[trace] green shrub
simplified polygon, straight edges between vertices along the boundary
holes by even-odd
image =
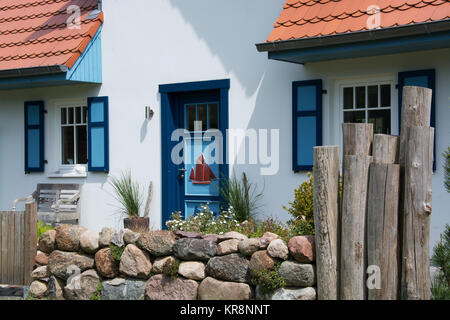
[[[259,270],[254,272],[251,279],[251,283],[255,286],[260,286],[262,293],[271,293],[281,288],[286,286],[285,279],[279,275],[279,269],[282,263],[277,262],[275,266],[272,270]]]
[[[445,178],[445,182],[444,180],[446,190],[450,193],[450,146],[446,152],[444,152],[445,164],[444,162]]]
[[[242,224],[235,230],[245,235],[250,238],[259,238],[263,236],[265,232],[270,232],[276,234],[281,238],[287,242],[291,238],[293,234],[292,230],[285,224],[271,217],[264,220],[260,221],[251,220]]]
[[[54,228],[52,226],[41,221],[37,221],[37,240],[39,243],[39,240],[42,234],[50,230],[54,230]]]
[[[242,222],[256,217],[261,206],[260,201],[263,195],[263,192],[258,193],[255,184],[249,182],[249,181],[244,171],[241,180],[237,179],[235,175],[230,178],[226,178],[222,179],[219,188],[219,192],[227,204],[234,209],[235,218],[240,222]]]
[[[142,204],[142,197],[140,188],[138,182],[132,180],[131,174],[130,170],[125,173],[122,173],[119,179],[113,176],[110,177],[110,184],[113,188],[114,192],[114,196],[121,206],[120,211],[125,215],[131,218],[135,218],[139,217],[140,211]]]
[[[111,254],[116,263],[119,263],[122,255],[125,249],[125,246],[119,247],[111,243],[109,247],[110,248]]]
[[[308,180],[304,181],[297,189],[295,189],[294,201],[289,203],[290,207],[283,206],[283,209],[289,212],[292,217],[287,223],[291,229],[293,234],[298,235],[315,235],[314,222],[314,210],[313,187],[313,178],[312,174],[308,172]]]
[[[432,261],[441,271],[436,280],[432,286],[433,299],[438,300],[446,300],[450,299],[450,225],[446,224],[444,232],[441,236],[441,242],[436,245],[433,249]]]

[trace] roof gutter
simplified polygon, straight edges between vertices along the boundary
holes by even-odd
[[[372,41],[392,38],[430,34],[445,31],[450,31],[450,20],[441,20],[441,21],[422,23],[410,25],[377,29],[324,36],[306,38],[280,41],[261,43],[256,45],[258,52],[279,52],[289,50],[295,50],[344,44],[348,44],[357,43],[365,41]]]
[[[70,69],[64,65],[55,65],[53,66],[45,66],[25,68],[14,69],[0,70],[0,78],[7,78],[22,77],[42,75],[55,74],[61,73],[65,73]]]

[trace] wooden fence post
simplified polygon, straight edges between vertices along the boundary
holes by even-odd
[[[314,147],[314,215],[316,240],[317,282],[318,300],[338,300],[338,283],[339,272],[338,268],[339,252],[339,210],[338,206],[339,186],[339,155],[340,151],[338,146]]]
[[[31,203],[26,203],[25,217],[25,221],[24,252],[24,285],[30,285],[32,281],[31,274],[35,261],[36,254],[37,250],[37,205],[36,201]]]
[[[371,148],[373,140],[373,124],[357,123],[342,123],[343,135],[343,155],[371,155]]]
[[[399,142],[400,140],[398,136],[395,136],[383,134],[375,134],[373,144],[373,162],[375,163],[394,164],[398,163],[399,155]]]
[[[366,216],[367,194],[369,167],[372,160],[371,153],[373,138],[373,124],[357,123],[345,123],[342,125],[343,133],[344,158],[343,161],[343,185],[341,223],[340,270],[340,299],[345,300],[364,300],[366,295],[365,279],[366,257],[365,243],[366,225]]]
[[[412,300],[429,300],[431,297],[431,286],[429,270],[429,247],[430,225],[430,217],[432,209],[432,173],[434,138],[434,128],[424,126],[420,127],[413,126],[405,128],[405,156],[404,160],[405,164],[404,187],[403,246],[402,259],[403,260],[401,294],[403,299]]]
[[[367,228],[367,247],[368,265],[372,272],[371,277],[372,282],[368,280],[368,300],[394,300],[398,299],[399,272],[398,233],[398,204],[400,172],[399,165],[395,164],[376,163],[372,163],[370,167],[368,195]],[[392,159],[395,157],[388,157]]]

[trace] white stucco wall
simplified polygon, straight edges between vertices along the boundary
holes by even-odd
[[[62,179],[48,178],[47,173],[26,175],[23,171],[24,142],[23,123],[23,102],[29,100],[45,100],[49,107],[58,99],[81,98],[92,96],[110,96],[110,174],[116,175],[128,168],[145,188],[150,180],[154,181],[155,192],[151,208],[151,223],[155,229],[161,226],[160,98],[158,91],[158,84],[221,79],[229,78],[231,82],[229,97],[230,128],[280,129],[280,167],[277,175],[262,177],[258,165],[233,166],[237,174],[243,171],[264,190],[264,214],[287,220],[290,216],[281,208],[293,199],[294,189],[305,179],[305,174],[294,174],[292,170],[291,85],[293,81],[322,78],[328,93],[324,98],[324,144],[340,144],[336,86],[342,80],[376,77],[387,77],[395,80],[399,71],[437,68],[437,139],[438,156],[450,143],[450,129],[446,124],[450,119],[449,95],[446,89],[450,87],[450,50],[445,50],[308,64],[304,66],[268,60],[266,54],[258,53],[254,45],[265,40],[281,10],[284,0],[188,0],[105,0],[103,6],[105,18],[102,34],[103,85],[0,91],[0,210],[10,209],[15,198],[31,193],[38,182],[67,183],[84,183],[81,224],[98,231],[107,224],[117,228],[121,220],[117,215],[105,174],[90,174],[84,179]],[[437,241],[445,223],[450,223],[450,198],[443,188],[442,156],[439,156],[438,168],[433,181],[432,243]],[[150,106],[156,111],[153,120],[144,121],[144,106]],[[51,153],[52,144],[47,142],[46,154]],[[49,159],[48,171],[54,164],[54,157]],[[51,142],[52,132],[46,132],[47,140]]]

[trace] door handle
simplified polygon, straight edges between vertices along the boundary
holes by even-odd
[[[185,172],[188,171],[184,168],[177,169],[179,170],[179,177],[182,179],[186,178],[185,177]]]

